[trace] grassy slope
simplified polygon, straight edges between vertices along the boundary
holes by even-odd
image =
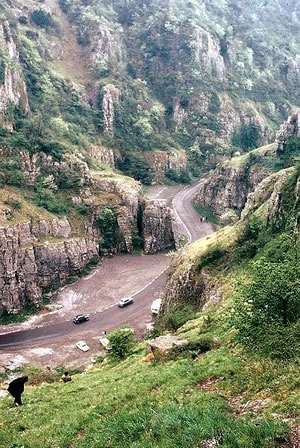
[[[190,358],[158,364],[143,362],[141,348],[129,359],[116,366],[102,365],[83,375],[73,376],[73,383],[65,384],[58,383],[39,387],[27,387],[23,408],[14,408],[10,397],[1,401],[0,448],[9,448],[23,446],[27,448],[74,447],[163,447],[197,447],[203,441],[216,438],[222,441],[221,447],[275,447],[275,438],[281,436],[287,431],[287,425],[267,415],[254,421],[249,418],[237,418],[226,397],[250,390],[243,398],[244,403],[252,393],[258,392],[261,398],[267,395],[266,386],[274,386],[278,390],[289,374],[289,369],[281,368],[281,378],[278,377],[278,368],[255,365],[254,369],[238,356],[229,356],[228,348],[224,346],[194,361]],[[222,382],[217,385],[225,388],[224,393],[203,390],[200,382],[209,377],[222,378]],[[286,390],[286,384],[280,391],[282,396]]]

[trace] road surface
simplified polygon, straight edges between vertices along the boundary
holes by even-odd
[[[0,334],[0,349],[1,359],[6,353],[10,359],[14,354],[21,353],[20,358],[25,354],[31,363],[35,354],[39,359],[39,364],[47,365],[57,363],[58,359],[67,361],[68,365],[72,364],[71,359],[80,354],[74,348],[74,344],[79,338],[87,341],[91,349],[88,356],[99,350],[99,344],[97,338],[104,330],[108,332],[122,325],[127,325],[135,329],[138,333],[143,331],[146,323],[151,321],[151,302],[163,291],[166,284],[169,260],[163,255],[159,255],[157,260],[154,259],[156,271],[151,279],[152,271],[148,272],[148,278],[147,283],[141,291],[134,294],[134,303],[124,308],[119,308],[116,302],[108,304],[106,308],[98,312],[91,314],[89,322],[77,325],[73,324],[71,319],[76,313],[72,310],[68,311],[68,320],[63,313],[63,320],[60,321],[59,316],[54,316],[37,327]],[[173,206],[179,231],[184,234],[190,242],[213,233],[217,228],[209,222],[202,223],[198,214],[192,206],[192,199],[197,189],[197,183],[189,187],[181,188],[177,186],[157,186],[149,188],[148,197],[166,199],[169,206]],[[91,285],[95,284],[95,277],[91,276],[80,281],[92,290]],[[114,263],[124,264],[124,260],[119,257],[109,260],[111,272]],[[143,284],[142,279],[135,276],[129,280],[135,283],[137,291],[139,285]],[[150,258],[144,256],[140,256],[135,259],[140,264],[149,262]],[[21,324],[13,328],[24,328]],[[114,278],[110,278],[110,282],[114,284]],[[56,355],[60,350],[60,358]],[[84,311],[89,312],[89,308]]]

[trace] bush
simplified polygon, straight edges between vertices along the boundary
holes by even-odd
[[[300,354],[299,330],[300,326],[300,246],[297,244],[288,252],[284,258],[277,262],[270,262],[263,258],[253,264],[252,279],[249,283],[242,284],[239,288],[234,301],[233,314],[230,318],[237,330],[237,340],[248,350],[275,358],[290,359]]]
[[[65,203],[59,200],[52,191],[44,190],[45,191],[38,190],[35,196],[35,201],[39,206],[43,207],[49,211],[49,212],[59,214],[63,214],[67,212],[68,210],[68,205]]]
[[[226,255],[226,251],[223,248],[219,247],[214,247],[206,252],[202,257],[201,255],[201,259],[198,265],[198,270],[200,271],[203,267],[215,264],[222,258]]]
[[[131,354],[135,343],[135,335],[133,331],[129,328],[123,329],[118,329],[113,332],[109,335],[109,348],[108,355],[111,360],[118,361],[124,359]]]
[[[157,325],[161,328],[166,330],[175,331],[182,326],[188,321],[194,319],[196,315],[193,306],[188,304],[177,303],[177,304],[172,305],[168,313],[159,316]]]
[[[153,177],[151,169],[147,162],[145,162],[141,156],[137,154],[127,154],[123,160],[118,160],[118,169],[122,170],[128,175],[133,177],[137,180],[141,181],[144,185],[152,185]]]
[[[34,10],[31,15],[31,21],[36,25],[42,28],[46,29],[50,28],[54,26],[54,23],[51,14],[41,9],[37,10]]]
[[[97,218],[95,222],[99,227],[101,231],[103,239],[102,238],[101,247],[105,249],[111,249],[117,245],[118,241],[118,230],[117,217],[116,212],[108,207],[106,207]]]

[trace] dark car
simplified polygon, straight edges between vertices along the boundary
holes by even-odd
[[[78,315],[73,319],[73,323],[78,324],[89,320],[89,315],[85,315],[82,314]]]

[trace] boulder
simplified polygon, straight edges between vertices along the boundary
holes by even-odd
[[[158,337],[152,340],[148,341],[146,349],[147,353],[152,353],[154,357],[154,360],[159,361],[168,359],[173,354],[179,349],[183,347],[188,344],[188,340],[183,340],[175,336],[170,334]]]

